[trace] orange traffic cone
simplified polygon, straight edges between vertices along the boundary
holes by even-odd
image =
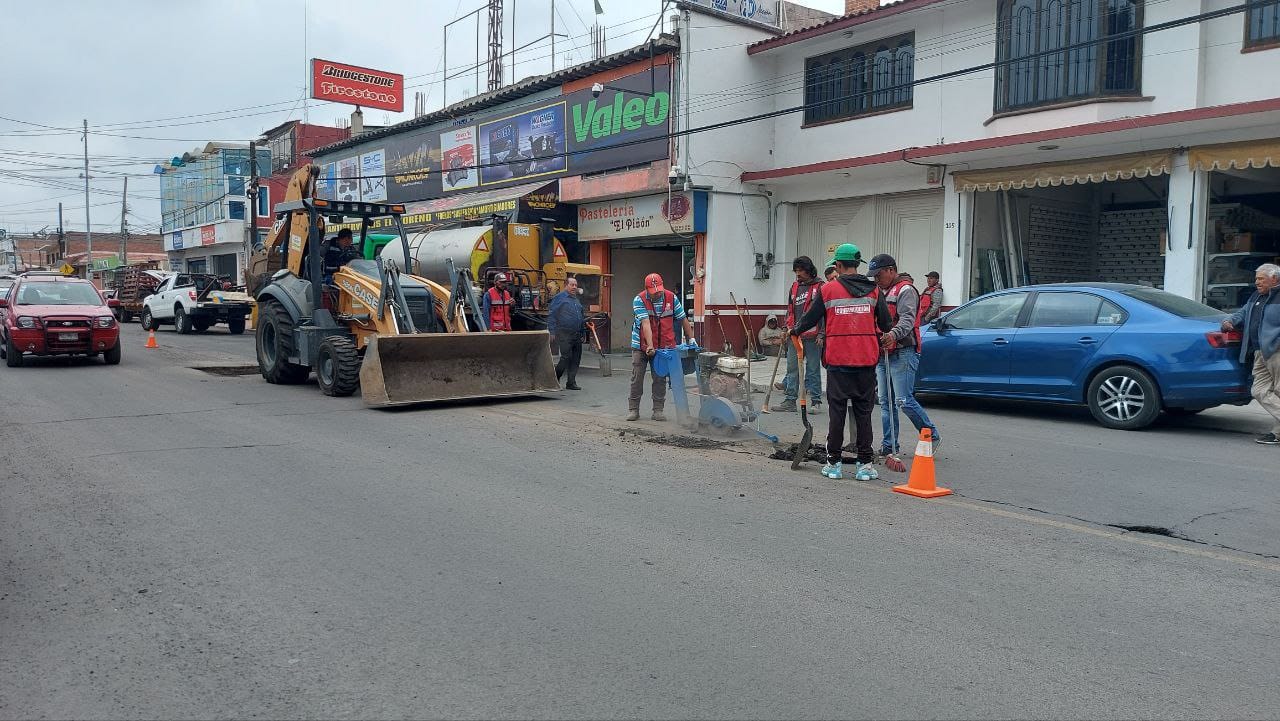
[[[148,338],[145,345],[145,348],[150,349],[157,349],[158,345],[154,330],[150,330]]]
[[[942,487],[936,485],[931,429],[925,428],[920,431],[920,437],[911,466],[907,484],[892,487],[893,491],[923,498],[931,498],[953,494],[950,489]]]

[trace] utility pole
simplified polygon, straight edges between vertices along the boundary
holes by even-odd
[[[503,77],[502,52],[503,0],[488,0],[488,91],[498,90],[502,85]]]
[[[66,253],[66,245],[63,221],[63,205],[59,201],[58,208],[58,260],[62,261]]]
[[[90,220],[89,183],[90,178],[89,174],[87,118],[83,121],[84,143],[84,178],[85,200],[86,246],[86,278],[92,282],[92,251],[92,236]]]
[[[248,273],[247,262],[257,248],[258,244],[258,205],[257,201],[259,190],[259,175],[257,157],[257,141],[251,141],[249,145],[250,161],[250,178],[246,191],[249,200],[250,210],[250,228],[248,241],[245,248],[246,269],[241,280],[248,284]]]
[[[121,211],[120,248],[119,253],[121,265],[127,265],[127,245],[129,233],[127,223],[127,215],[128,211],[127,200],[127,185],[128,177],[125,175]]]

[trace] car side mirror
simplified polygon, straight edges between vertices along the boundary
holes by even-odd
[[[107,299],[107,306],[110,308],[118,308],[121,304],[119,300],[114,298]]]

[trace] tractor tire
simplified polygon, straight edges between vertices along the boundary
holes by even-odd
[[[121,342],[118,340],[116,344],[110,349],[106,350],[103,354],[103,358],[106,365],[117,365],[121,362],[122,352]]]
[[[155,319],[150,308],[144,308],[141,313],[140,320],[143,330],[150,331],[158,330],[158,324]]]
[[[319,345],[316,372],[318,384],[325,395],[343,397],[352,395],[359,386],[359,376],[362,360],[352,340],[341,336],[330,336]]]
[[[246,319],[243,317],[233,317],[228,319],[227,324],[229,333],[232,335],[239,335],[243,334],[246,328]]]
[[[7,367],[13,368],[20,367],[23,362],[22,353],[15,345],[11,339],[7,339],[5,343],[5,359]]]
[[[181,306],[175,306],[174,315],[174,324],[176,333],[184,335],[192,333],[193,329],[193,322],[191,318]]]
[[[288,358],[295,352],[294,323],[287,310],[279,302],[269,301],[260,308],[259,323],[256,334],[257,359],[261,375],[267,382],[275,384],[297,384],[305,382],[310,372],[309,367],[290,362]]]

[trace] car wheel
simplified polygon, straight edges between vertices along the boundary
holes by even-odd
[[[117,342],[114,346],[103,353],[104,361],[106,365],[117,365],[120,363],[122,355],[122,348],[121,343],[118,339]]]
[[[246,319],[243,317],[236,318],[234,317],[227,320],[228,332],[233,335],[238,335],[243,334],[246,328]]]
[[[181,306],[176,306],[174,314],[174,321],[175,331],[179,334],[190,334],[193,328],[191,318]]]
[[[305,382],[311,370],[306,366],[293,363],[288,360],[295,350],[294,323],[287,310],[277,302],[269,302],[261,308],[259,316],[260,320],[256,335],[256,350],[260,372],[265,380],[274,384],[296,384]]]
[[[11,339],[6,339],[4,346],[5,352],[5,357],[6,365],[11,368],[20,367],[23,361],[21,351],[15,345]]]
[[[143,330],[149,331],[153,331],[157,329],[158,325],[155,320],[150,308],[144,308],[141,313],[140,320]]]
[[[361,360],[353,341],[347,338],[338,336],[330,336],[323,341],[319,347],[316,371],[317,380],[321,390],[325,395],[336,396],[350,396],[359,386],[359,375]]]
[[[1087,399],[1089,408],[1096,421],[1105,427],[1124,430],[1138,430],[1146,427],[1155,421],[1161,411],[1158,389],[1152,378],[1142,370],[1131,366],[1116,366],[1104,370],[1097,374],[1089,385]]]
[[[192,320],[192,326],[197,333],[203,333],[207,331],[211,324],[206,320]]]

